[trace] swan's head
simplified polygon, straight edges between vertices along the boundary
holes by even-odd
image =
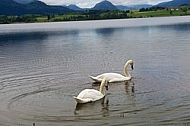
[[[134,64],[133,60],[128,60],[129,65],[130,64],[132,71],[134,68],[134,66],[133,68]]]

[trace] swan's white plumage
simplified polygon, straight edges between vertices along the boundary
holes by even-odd
[[[103,91],[103,87],[106,86],[107,86],[107,80],[103,79],[101,84],[100,87],[100,91],[93,89],[85,89],[79,93],[79,94],[76,98],[74,95],[74,99],[75,99],[77,103],[85,103],[92,102],[102,99],[105,95],[105,93]]]
[[[81,91],[79,95],[76,97],[74,97],[78,104],[79,103],[83,103],[92,102],[100,99],[104,97],[104,95],[98,91],[94,89],[86,89],[82,91]]]
[[[108,81],[108,82],[112,83],[110,82],[117,82],[130,80],[130,77],[126,77],[120,74],[116,73],[106,73],[99,75],[95,77],[91,76],[90,77],[91,79],[97,82],[101,82],[104,77],[106,77]]]
[[[130,64],[133,70],[133,61],[132,60],[128,60],[124,66],[124,72],[125,76],[122,75],[117,73],[104,73],[95,77],[91,76],[89,77],[96,82],[101,82],[103,78],[106,78],[108,82],[111,82],[109,83],[114,82],[127,81],[131,79],[131,76],[128,72],[127,68]]]

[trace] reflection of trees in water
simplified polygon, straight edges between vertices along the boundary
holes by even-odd
[[[15,44],[16,44],[20,43],[19,44],[23,43],[24,44],[28,42],[29,41],[37,42],[39,44],[40,42],[44,42],[45,39],[46,41],[48,37],[65,37],[69,38],[78,37],[79,31],[77,30],[70,30],[54,31],[25,31],[24,30],[19,32],[15,32],[1,33],[0,31],[0,44],[2,43],[9,42],[9,43],[11,42]]]
[[[124,29],[126,28],[122,28],[118,27],[119,28],[99,28],[95,29],[96,34],[102,36],[103,37],[107,37],[111,36],[115,34],[115,32],[122,31],[126,30]]]
[[[91,116],[102,115],[104,117],[109,116],[109,101],[105,96],[104,98],[98,101],[84,104],[77,103],[76,106],[75,111],[74,109],[74,114],[80,116]]]
[[[20,32],[16,33],[2,34],[0,34],[0,42],[5,42],[9,41],[8,42],[12,41],[21,43],[21,42],[25,41],[24,42],[26,41],[33,40],[35,41],[36,40],[43,40],[47,38],[48,36],[49,35],[42,33],[44,32]]]
[[[112,35],[115,31],[115,29],[113,28],[100,28],[95,30],[97,34],[104,36],[108,36]]]

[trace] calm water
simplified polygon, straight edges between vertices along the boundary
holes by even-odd
[[[190,17],[169,17],[165,18],[155,18],[139,19],[117,20],[93,21],[72,22],[58,23],[20,24],[0,25],[0,125],[17,126],[30,126],[34,123],[38,126],[55,126],[76,125],[80,126],[88,125],[92,126],[99,125],[129,125],[133,126],[150,125],[180,125],[185,126],[190,125],[190,26]],[[135,63],[133,71],[129,70],[133,77],[131,81],[111,84],[110,83],[106,98],[102,101],[81,105],[77,105],[73,98],[82,90],[86,88],[100,89],[98,85],[93,83],[87,75],[96,75],[106,72],[117,72],[123,74],[123,65],[129,59],[133,59]]]

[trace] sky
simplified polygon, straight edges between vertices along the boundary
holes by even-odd
[[[67,5],[74,4],[80,7],[85,8],[85,7],[88,8],[95,6],[95,4],[100,2],[104,0],[39,0],[43,2],[44,2],[49,5]],[[117,5],[127,5],[142,4],[150,4],[154,5],[159,3],[161,2],[170,1],[172,0],[107,0],[110,1],[112,4]]]

